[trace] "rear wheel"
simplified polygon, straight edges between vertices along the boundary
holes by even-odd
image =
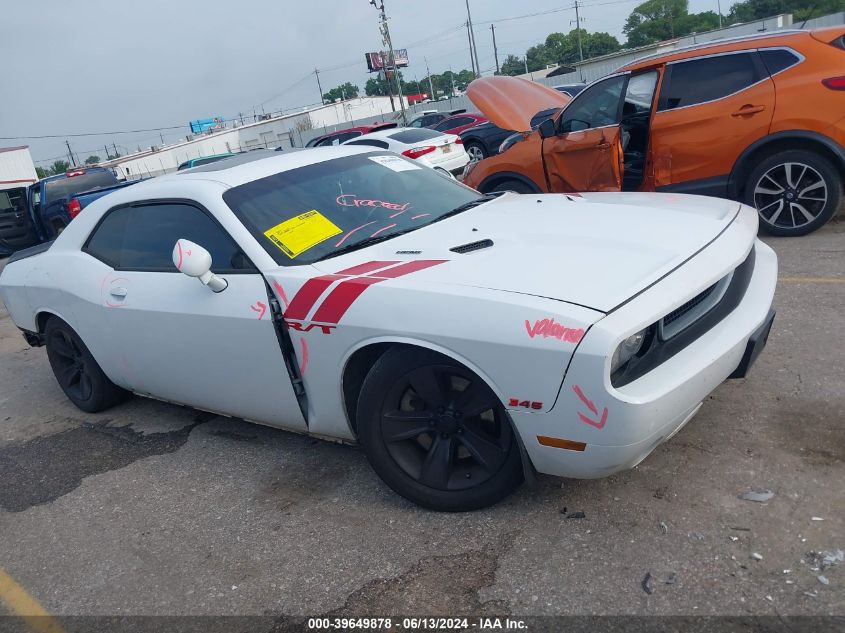
[[[81,410],[91,413],[102,411],[116,404],[126,397],[127,392],[114,384],[107,378],[98,364],[77,334],[68,324],[56,317],[51,317],[45,327],[45,340],[48,358],[56,379],[67,397]]]
[[[521,194],[532,194],[537,193],[533,188],[521,181],[514,179],[510,179],[508,180],[500,181],[484,193],[505,192],[513,192]]]
[[[761,227],[770,234],[780,236],[801,236],[814,231],[824,225],[838,210],[842,196],[841,176],[830,162],[814,152],[802,150],[792,150],[778,153],[760,162],[749,176],[746,194],[746,202],[758,210]]]
[[[363,383],[357,414],[359,440],[374,470],[396,492],[421,506],[442,511],[467,511],[492,505],[512,492],[524,480],[518,442],[505,409],[494,393],[478,376],[453,360],[432,351],[398,346],[385,353],[376,363]]]
[[[475,142],[470,142],[465,145],[465,150],[469,157],[471,162],[476,162],[485,159],[488,155],[486,151],[483,146],[479,143]]]

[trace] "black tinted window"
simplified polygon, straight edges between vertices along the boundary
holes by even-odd
[[[740,91],[757,82],[760,78],[752,53],[739,53],[686,61],[671,65],[671,75],[661,103],[661,109],[670,109],[698,104],[720,99]]]
[[[111,186],[118,183],[116,178],[109,170],[99,170],[84,173],[80,175],[49,181],[45,185],[45,195],[47,203],[57,199],[70,197],[78,193],[90,190]]]
[[[348,145],[365,145],[378,147],[384,149],[388,149],[389,145],[385,142],[377,139],[367,138],[347,142]]]
[[[441,122],[441,123],[434,127],[434,129],[439,131],[443,131],[451,129],[462,126],[468,125],[474,122],[474,119],[470,117],[457,117],[453,119],[448,119]]]
[[[227,233],[202,210],[186,204],[153,204],[144,206],[122,207],[109,212],[88,240],[85,250],[115,268],[134,270],[148,270],[177,272],[172,260],[172,251],[177,240],[183,238],[196,243],[208,250],[212,257],[212,270],[217,273],[247,270],[253,270],[252,265]]]
[[[619,123],[619,105],[621,97],[622,87],[626,79],[624,74],[604,80],[592,85],[576,97],[565,109],[561,119],[561,132],[569,132],[611,125]]]
[[[760,50],[759,52],[769,73],[773,75],[786,69],[798,63],[801,59],[794,52],[784,49],[769,49],[765,50]]]
[[[390,135],[389,138],[398,142],[406,144],[413,144],[441,136],[442,136],[442,133],[429,129],[406,129]]]

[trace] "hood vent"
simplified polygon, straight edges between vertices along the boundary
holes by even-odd
[[[489,239],[482,240],[465,244],[454,247],[448,250],[456,253],[463,254],[491,247],[495,244],[493,241]]]

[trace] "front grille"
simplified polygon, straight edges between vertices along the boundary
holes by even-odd
[[[664,327],[669,325],[695,308],[707,299],[713,292],[718,284],[718,283],[711,286],[689,301],[683,304],[676,309],[666,315],[663,319],[663,323]]]

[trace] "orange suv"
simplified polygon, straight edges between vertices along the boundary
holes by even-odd
[[[809,31],[786,31],[711,42],[641,59],[592,84],[572,100],[555,119],[549,120],[500,155],[469,165],[464,182],[480,191],[512,190],[525,193],[591,191],[652,191],[705,194],[742,200],[758,209],[762,227],[773,235],[805,235],[826,223],[839,208],[845,171],[845,26]],[[469,86],[468,95],[495,124],[507,129],[518,129],[541,101],[542,86],[514,78],[492,77],[477,80]]]

